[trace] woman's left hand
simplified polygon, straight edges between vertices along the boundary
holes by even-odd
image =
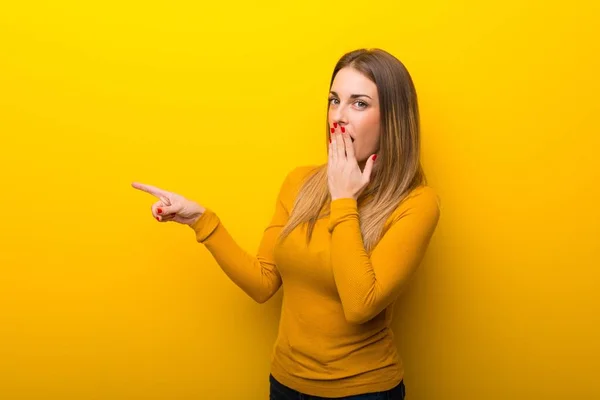
[[[376,155],[370,156],[366,163],[362,172],[355,155],[352,141],[346,129],[338,125],[337,128],[333,128],[330,138],[328,162],[328,184],[332,201],[341,198],[352,198],[357,199],[360,194],[369,183],[373,165]]]

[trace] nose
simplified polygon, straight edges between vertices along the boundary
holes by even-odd
[[[347,120],[345,108],[343,106],[339,106],[332,110],[331,109],[331,114],[332,122],[336,122],[340,125],[345,125],[347,124]]]

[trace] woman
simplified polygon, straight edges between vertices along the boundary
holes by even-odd
[[[420,137],[417,98],[410,75],[399,60],[381,49],[362,49],[345,54],[336,65],[331,79],[327,120],[328,162],[323,165],[298,167],[289,173],[281,186],[272,220],[266,228],[256,255],[249,254],[237,245],[213,211],[181,196],[150,186],[137,183],[132,185],[157,197],[158,201],[152,205],[152,215],[160,222],[173,221],[191,226],[198,242],[204,244],[230,279],[260,304],[266,301],[282,286],[284,292],[278,338],[273,350],[270,380],[271,400],[340,398],[351,399],[404,399],[405,393],[403,364],[397,352],[390,326],[393,304],[422,259],[439,219],[438,197],[427,184],[420,162]]]

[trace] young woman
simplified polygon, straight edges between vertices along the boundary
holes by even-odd
[[[345,54],[336,64],[331,80],[327,118],[326,144],[328,148],[328,162],[322,165],[297,167],[288,173],[280,189],[271,223],[265,228],[257,253],[252,255],[239,247],[223,225],[215,212],[181,196],[149,185],[133,183],[134,187],[158,197],[151,208],[153,216],[160,222],[172,221],[187,225],[194,231],[196,240],[207,248],[230,279],[256,301],[263,304],[282,286],[284,293],[278,337],[273,350],[270,379],[270,399],[404,399],[405,394],[403,362],[397,351],[390,326],[393,304],[422,259],[439,220],[440,213],[437,194],[427,185],[420,161],[420,129],[417,97],[411,77],[401,62],[389,53],[379,49],[361,49]]]

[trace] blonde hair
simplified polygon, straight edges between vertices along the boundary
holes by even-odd
[[[426,184],[426,177],[420,162],[420,129],[419,112],[416,92],[411,76],[403,64],[395,57],[382,49],[359,49],[343,55],[334,68],[330,83],[330,89],[336,75],[342,68],[350,67],[360,72],[374,82],[377,88],[380,107],[381,131],[376,165],[372,172],[370,182],[357,200],[362,238],[366,251],[370,252],[381,238],[386,220],[414,188]],[[318,219],[329,215],[329,206],[331,199],[327,182],[327,163],[317,167],[307,178],[301,186],[294,202],[289,218],[280,235],[280,241],[288,236],[293,229],[302,224],[306,224],[306,241],[310,241],[315,224]],[[326,131],[325,140],[328,147],[329,124],[326,120]]]

